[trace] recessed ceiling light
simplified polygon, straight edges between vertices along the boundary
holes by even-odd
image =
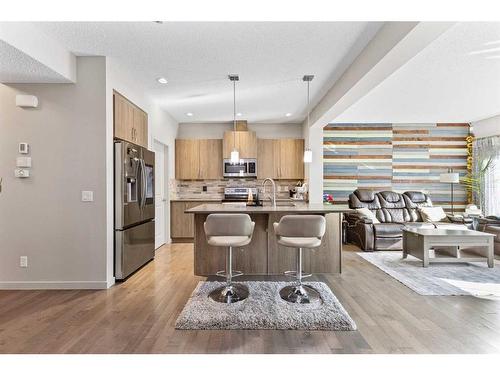
[[[236,113],[236,116],[241,117],[242,115],[242,113]]]
[[[191,117],[193,116],[193,113],[189,112],[188,113],[187,111],[186,116]]]
[[[285,116],[288,117],[292,116],[292,113],[286,113]]]
[[[167,79],[163,77],[159,77],[158,79],[157,77],[157,81],[162,84],[164,84],[168,83]]]

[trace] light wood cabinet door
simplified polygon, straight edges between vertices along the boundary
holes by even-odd
[[[279,139],[279,179],[304,179],[304,165],[303,161],[304,145],[304,139]]]
[[[147,148],[148,146],[148,117],[147,113],[143,111],[123,96],[117,92],[113,92],[114,136],[114,137],[128,141]]]
[[[222,146],[223,141],[220,139],[202,139],[198,140],[199,148],[199,179],[222,179]]]
[[[224,131],[223,144],[223,158],[225,159],[229,159],[231,151],[234,149],[235,145],[238,146],[238,136],[237,138],[233,131],[226,131],[225,133]]]
[[[118,93],[114,93],[113,98],[114,108],[113,106],[114,114],[114,137],[124,140],[128,141],[133,142],[134,128],[134,117],[133,108],[125,98]]]
[[[247,131],[238,131],[237,134],[237,148],[239,152],[240,158],[245,159],[257,158],[257,140],[255,132]]]
[[[227,131],[224,133],[223,144],[223,158],[228,159],[230,158],[231,151],[236,147],[239,152],[240,158],[246,159],[251,158],[257,158],[257,138],[255,132],[247,131]]]
[[[183,180],[200,179],[200,154],[199,141],[195,139],[176,139],[175,144],[175,175],[177,180]]]
[[[195,207],[202,204],[209,203],[218,203],[213,201],[172,201],[170,205],[171,231],[171,239],[179,241],[191,241],[194,237],[194,214],[186,213],[185,214],[185,210]]]
[[[174,239],[189,239],[193,238],[194,234],[194,215],[185,213],[185,209],[191,208],[195,206],[190,202],[176,201],[172,201],[171,204],[171,237]]]
[[[134,135],[135,143],[144,147],[148,148],[148,117],[146,113],[137,107],[133,106],[133,117]]]
[[[277,140],[271,139],[258,139],[258,148],[257,169],[258,179],[272,178],[275,179],[279,178],[278,173],[278,165],[277,160],[275,156],[275,150],[280,150],[277,146]],[[279,158],[279,151],[278,156]]]

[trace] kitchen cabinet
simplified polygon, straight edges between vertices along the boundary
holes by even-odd
[[[304,148],[304,139],[279,139],[279,179],[304,179],[304,164],[303,160]]]
[[[148,148],[148,114],[117,92],[113,92],[114,136],[115,137]]]
[[[189,242],[193,240],[194,236],[194,214],[185,213],[185,210],[195,207],[202,204],[211,203],[220,203],[220,201],[171,201],[170,205],[171,237],[174,242]]]
[[[175,144],[175,173],[176,179],[181,180],[214,179],[222,179],[222,140],[218,139],[176,139]]]
[[[223,158],[228,159],[230,158],[231,151],[236,147],[239,152],[240,158],[245,159],[257,158],[257,138],[255,132],[247,131],[227,131],[224,133],[223,144]]]
[[[203,139],[199,141],[199,179],[222,179],[223,175],[222,174],[222,140],[218,139]]]
[[[300,180],[304,178],[304,165],[303,161],[304,143],[304,139],[258,139],[258,178],[263,179],[269,177],[275,179],[298,179]]]

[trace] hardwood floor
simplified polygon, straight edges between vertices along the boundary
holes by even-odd
[[[496,353],[500,352],[500,302],[465,296],[428,297],[420,296],[359,257],[352,251],[344,251],[344,266],[342,275],[320,275],[315,278],[326,282],[358,325],[358,330],[353,332],[305,331],[178,331],[174,329],[175,320],[195,286],[202,278],[193,276],[192,244],[175,244],[160,248],[155,259],[123,283],[106,290],[96,291],[81,290],[45,291],[0,291],[0,353]]]

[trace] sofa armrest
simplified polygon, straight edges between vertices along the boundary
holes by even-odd
[[[473,219],[468,217],[459,216],[455,216],[450,214],[447,215],[447,220],[451,222],[452,223],[461,223],[459,224],[468,223],[472,223],[473,221]]]
[[[348,223],[349,226],[354,226],[358,224],[358,223],[367,224],[373,224],[372,220],[365,217],[356,212],[345,213],[345,218]]]
[[[461,216],[456,216],[449,214],[447,214],[446,220],[450,222],[450,223],[467,224],[472,223],[474,219],[470,218]]]

